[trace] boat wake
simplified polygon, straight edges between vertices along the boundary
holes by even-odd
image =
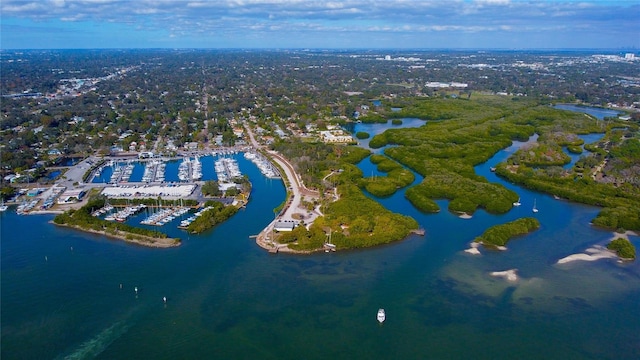
[[[93,338],[83,343],[70,354],[57,357],[57,359],[71,360],[82,359],[92,359],[96,357],[106,349],[112,343],[121,336],[126,333],[131,326],[124,321],[120,321],[103,330]]]

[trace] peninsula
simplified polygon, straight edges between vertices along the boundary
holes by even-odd
[[[55,217],[52,222],[57,225],[69,227],[83,231],[105,236],[148,247],[165,248],[179,246],[182,240],[169,238],[164,233],[135,227],[125,224],[107,221],[91,215],[94,209],[104,207],[104,200],[96,199],[88,202],[87,204],[76,210],[70,210]]]

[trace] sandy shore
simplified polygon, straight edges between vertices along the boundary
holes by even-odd
[[[76,226],[72,226],[64,224],[57,224],[51,221],[54,225],[71,228],[86,232],[104,236],[143,246],[147,247],[160,248],[176,247],[181,245],[180,239],[168,238],[156,238],[135,234],[131,235],[136,237],[136,239],[131,239],[127,238],[128,232],[118,231],[115,233],[108,233],[104,231],[98,231],[90,229],[86,229]]]
[[[501,271],[491,272],[490,275],[496,277],[501,277],[507,280],[513,282],[513,281],[517,281],[518,277],[516,273],[518,269],[509,269],[511,270]]]

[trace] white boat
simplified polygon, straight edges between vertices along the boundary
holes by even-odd
[[[4,204],[4,200],[3,199],[0,203],[0,212],[3,212],[7,210],[8,208],[8,206]]]
[[[513,206],[519,206],[521,205],[520,198],[515,202],[514,201]]]
[[[380,308],[377,313],[377,319],[379,323],[383,323],[386,319],[385,309]]]
[[[536,201],[534,198],[534,203],[532,211],[535,213],[539,212],[538,211],[537,207],[536,206]]]

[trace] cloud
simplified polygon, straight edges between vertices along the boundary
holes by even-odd
[[[347,33],[438,33],[504,33],[547,32],[551,37],[559,28],[568,31],[604,31],[618,34],[637,45],[640,31],[640,3],[634,0],[603,3],[596,0],[577,2],[563,1],[475,0],[355,0],[330,1],[292,0],[8,0],[2,0],[0,7],[2,18],[25,19],[36,21],[55,21],[103,23],[117,23],[131,26],[132,31],[147,31],[164,32],[175,37],[227,33],[243,34],[260,33],[265,36],[284,36],[296,32],[324,34]]]

